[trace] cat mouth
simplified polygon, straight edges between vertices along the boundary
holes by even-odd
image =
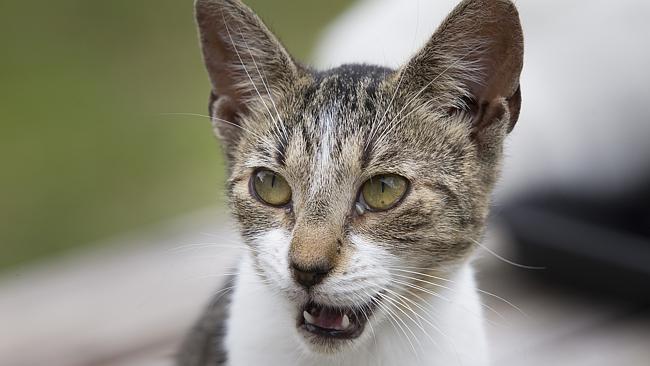
[[[375,307],[373,302],[359,307],[334,307],[313,302],[310,302],[303,307],[298,320],[298,328],[307,334],[315,336],[319,338],[348,340],[357,338],[362,334],[366,324]]]

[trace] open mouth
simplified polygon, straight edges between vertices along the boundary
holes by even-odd
[[[359,337],[362,333],[368,318],[372,313],[374,306],[369,304],[358,308],[332,307],[318,304],[310,301],[302,310],[298,322],[298,327],[304,331],[323,338],[340,339],[353,339]]]

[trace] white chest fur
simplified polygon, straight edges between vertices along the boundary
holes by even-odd
[[[406,312],[395,311],[395,318],[377,324],[371,320],[366,330],[373,334],[366,342],[334,356],[316,355],[304,346],[296,329],[297,308],[278,293],[274,293],[255,273],[250,259],[246,256],[239,265],[239,273],[232,299],[227,327],[228,331],[225,342],[230,366],[271,365],[339,365],[343,366],[384,365],[414,366],[419,365],[460,365],[467,366],[488,365],[481,307],[475,288],[472,270],[469,265],[463,266],[456,274],[449,288],[439,292],[441,297],[422,298],[428,303],[420,305],[428,314],[420,319]]]

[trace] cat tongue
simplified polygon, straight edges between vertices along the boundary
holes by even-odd
[[[320,328],[327,329],[340,330],[344,330],[348,328],[350,324],[349,318],[347,314],[343,314],[337,311],[333,311],[328,309],[319,309],[317,310],[312,310],[311,313],[305,310],[303,314],[306,323],[312,324]]]

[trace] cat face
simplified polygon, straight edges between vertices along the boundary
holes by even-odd
[[[504,137],[517,120],[520,98],[518,78],[522,62],[522,36],[515,7],[508,1],[466,1],[460,4],[419,53],[399,71],[367,65],[347,65],[320,73],[297,64],[250,9],[235,0],[198,0],[196,6],[204,57],[213,86],[210,109],[216,132],[222,138],[229,164],[228,192],[232,209],[262,281],[281,293],[295,313],[296,335],[314,352],[335,353],[343,347],[358,344],[368,337],[367,322],[381,324],[400,302],[419,302],[423,293],[435,291],[434,283],[465,261],[482,233],[491,189],[496,178]]]

